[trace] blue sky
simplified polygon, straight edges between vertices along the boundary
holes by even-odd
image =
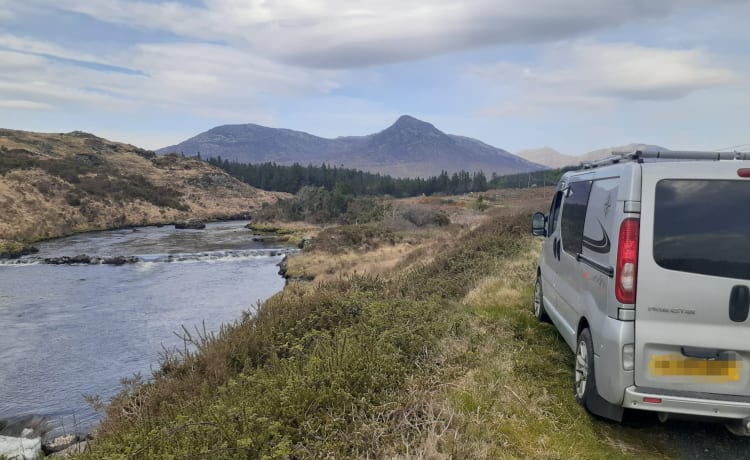
[[[183,1],[0,0],[0,127],[48,132],[83,131],[153,149],[169,145],[223,123],[253,123],[301,130],[327,137],[368,134],[386,128],[404,113],[430,122],[448,133],[470,136],[511,151],[544,146],[573,154],[637,141],[673,148],[716,149],[750,143],[747,121],[750,117],[750,3],[740,0],[537,0],[533,1],[489,0],[202,0]]]

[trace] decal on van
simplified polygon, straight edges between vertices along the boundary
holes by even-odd
[[[602,223],[598,221],[603,234],[602,238],[598,240],[583,235],[583,247],[597,253],[604,254],[609,253],[611,248],[611,244],[610,239]]]

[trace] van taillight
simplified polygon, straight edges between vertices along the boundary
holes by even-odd
[[[636,289],[639,235],[639,219],[635,218],[628,218],[623,221],[620,227],[616,271],[615,275],[616,277],[615,293],[618,301],[625,304],[635,304]]]

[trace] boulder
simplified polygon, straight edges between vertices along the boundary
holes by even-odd
[[[71,446],[75,444],[80,440],[78,436],[73,434],[69,434],[67,435],[59,436],[53,439],[46,441],[42,443],[42,449],[46,455],[64,450]]]
[[[203,221],[195,219],[188,219],[190,220],[181,221],[174,223],[175,229],[190,229],[197,230],[204,229],[206,225]]]
[[[41,448],[41,437],[28,438],[24,437],[0,436],[0,457],[16,460],[36,460],[41,458],[42,449]],[[33,430],[28,431],[33,433]]]
[[[110,257],[102,259],[101,262],[103,264],[113,265],[118,266],[126,264],[130,264],[137,263],[143,260],[139,258],[134,256],[113,256],[115,257]]]
[[[88,445],[90,440],[83,440],[83,441],[75,443],[64,449],[49,455],[50,458],[67,458],[71,455],[85,452],[89,449]]]

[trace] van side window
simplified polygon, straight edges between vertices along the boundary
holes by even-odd
[[[578,182],[571,183],[564,199],[562,208],[561,229],[562,248],[568,253],[574,256],[582,252],[582,244],[587,206],[592,185],[591,181]]]
[[[547,234],[548,236],[552,235],[557,227],[559,219],[560,211],[560,206],[562,198],[563,192],[561,191],[556,192],[556,193],[551,206],[549,216],[549,226]]]

